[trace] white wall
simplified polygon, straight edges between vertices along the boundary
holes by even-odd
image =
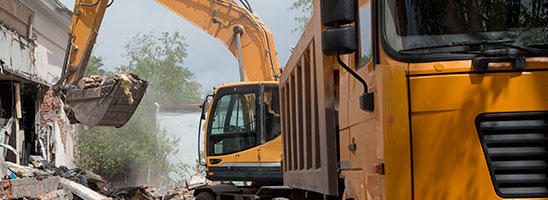
[[[31,9],[35,13],[33,22],[34,32],[31,38],[35,38],[36,45],[35,52],[35,63],[39,77],[45,80],[49,83],[53,83],[58,80],[61,73],[68,36],[68,30],[72,16],[67,8],[56,0],[20,0],[23,4]]]
[[[35,24],[37,28],[36,33],[37,38],[36,41],[37,44],[35,50],[36,67],[38,72],[38,76],[45,80],[49,83],[53,83],[57,81],[61,73],[63,61],[64,61],[65,47],[68,37],[67,31],[68,29],[68,25],[65,30],[53,28],[49,23],[49,22],[44,19],[40,18],[36,18]]]
[[[178,145],[179,152],[172,156],[167,158],[174,163],[182,162],[190,166],[194,166],[196,163],[195,161],[198,157],[198,134],[198,128],[200,117],[199,111],[194,113],[177,114],[169,113],[170,114],[162,113],[157,113],[157,122],[160,128],[166,130],[168,135],[172,137],[180,138]],[[203,141],[203,131],[202,129],[201,141]],[[199,145],[203,150],[203,142]],[[183,177],[176,177],[179,178],[185,178]]]

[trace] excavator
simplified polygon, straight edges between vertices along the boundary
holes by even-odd
[[[240,1],[241,5],[232,0],[155,0],[160,4],[214,37],[230,50],[238,61],[241,82],[222,85],[215,89],[214,95],[207,96],[202,106],[202,116],[199,124],[206,119],[205,130],[204,151],[207,170],[207,178],[216,181],[239,181],[252,182],[254,186],[279,185],[283,182],[280,165],[281,155],[281,136],[279,108],[278,79],[280,72],[273,34],[252,9],[247,0]],[[121,127],[129,120],[140,102],[146,90],[147,82],[130,73],[121,73],[105,79],[95,76],[83,77],[84,73],[105,13],[114,1],[102,0],[76,0],[73,17],[69,30],[69,38],[62,77],[53,88],[64,93],[68,111],[73,121],[89,126],[108,126]],[[223,192],[239,193],[243,191],[233,185],[222,184],[217,186],[199,188],[195,194],[200,199],[211,199]]]
[[[60,80],[55,84],[54,89],[63,91],[74,120],[88,126],[110,126],[119,127],[125,124],[132,116],[146,90],[147,83],[136,75],[126,74],[118,74],[103,81],[95,77],[82,79],[106,10],[115,1],[101,0],[76,0],[73,17],[70,27],[63,70]],[[252,10],[239,6],[235,1],[192,1],[156,0],[159,3],[216,38],[228,48],[239,61],[240,81],[274,81],[280,73],[272,34],[256,14]],[[243,5],[250,8],[248,3]]]

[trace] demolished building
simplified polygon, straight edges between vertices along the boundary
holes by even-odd
[[[62,102],[51,90],[51,85],[57,81],[61,73],[68,36],[67,31],[73,13],[57,0],[9,0],[0,2],[0,152],[6,160],[20,164],[26,164],[31,155],[38,155],[57,165],[64,165],[68,167],[74,167],[73,159],[74,145],[74,129],[64,115]]]

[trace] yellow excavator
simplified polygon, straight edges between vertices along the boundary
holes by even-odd
[[[279,108],[278,79],[280,72],[276,50],[272,33],[252,9],[246,0],[240,1],[241,5],[232,0],[155,0],[160,4],[177,14],[217,39],[227,47],[239,62],[240,82],[222,85],[216,89],[214,94],[207,97],[202,106],[202,121],[206,119],[205,130],[205,157],[208,179],[218,181],[240,181],[253,182],[254,186],[279,185],[283,182],[280,165],[281,155],[281,137]],[[106,0],[76,0],[73,17],[69,31],[69,39],[62,79],[53,87],[65,94],[69,112],[74,122],[90,126],[108,126],[121,127],[131,118],[146,90],[147,82],[130,73],[121,73],[105,79],[98,77],[83,77],[84,72],[106,10],[114,2]],[[217,186],[199,188],[195,194],[200,199],[215,198],[211,196],[229,193],[240,194],[243,190],[233,185],[222,184]]]
[[[76,0],[72,21],[69,30],[69,37],[62,76],[54,88],[58,90],[63,90],[74,117],[77,122],[90,126],[112,126],[119,127],[125,124],[131,117],[146,90],[146,81],[139,79],[136,75],[126,74],[116,75],[103,81],[98,80],[94,77],[82,79],[106,10],[114,1],[102,0]],[[256,14],[252,13],[250,9],[244,8],[231,0],[225,1],[157,0],[157,2],[179,15],[219,40],[230,50],[239,61],[240,81],[274,81],[279,73],[278,63],[272,34]]]

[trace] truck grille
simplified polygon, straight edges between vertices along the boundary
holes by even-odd
[[[522,112],[518,113],[491,113],[479,115],[476,119],[476,125],[481,143],[484,151],[492,180],[496,191],[499,196],[507,198],[526,197],[548,197],[548,112]]]

